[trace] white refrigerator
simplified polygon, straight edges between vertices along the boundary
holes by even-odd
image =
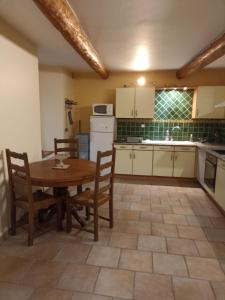
[[[113,142],[115,138],[116,126],[115,117],[111,116],[91,116],[90,119],[90,160],[95,162],[97,157],[97,151],[104,151],[111,150],[113,146]]]

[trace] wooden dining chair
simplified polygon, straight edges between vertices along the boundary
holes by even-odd
[[[52,196],[41,191],[33,192],[32,191],[30,172],[27,153],[19,153],[13,152],[6,148],[7,167],[8,165],[9,182],[11,202],[11,228],[10,233],[15,236],[16,232],[16,207],[20,207],[28,213],[28,246],[32,246],[34,237],[34,218],[37,213],[42,209],[46,209],[55,204],[56,202],[56,198]]]
[[[87,219],[90,219],[90,215],[93,215],[94,226],[94,230],[89,229],[84,226],[74,226],[80,229],[93,233],[94,233],[94,240],[98,242],[99,231],[98,224],[99,218],[109,221],[110,228],[114,227],[113,226],[113,187],[114,177],[115,155],[115,150],[102,152],[98,151],[97,156],[96,170],[95,181],[95,185],[94,190],[87,189],[75,196],[71,197],[67,199],[67,230],[69,231],[72,226],[72,222],[71,207],[74,206],[79,205],[86,208],[86,213]],[[104,217],[99,215],[98,208],[107,202],[109,202],[109,218]]]
[[[60,153],[68,153],[70,156],[70,158],[79,158],[79,140],[77,139],[59,139],[55,138],[54,141],[54,149],[55,155],[56,155]]]

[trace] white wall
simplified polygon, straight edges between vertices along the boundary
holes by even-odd
[[[38,65],[38,61],[34,47],[14,30],[0,20],[0,153],[0,237],[7,228],[7,189],[6,180],[7,174],[5,160],[2,159],[2,153],[5,157],[5,149],[7,148],[19,152],[27,152],[30,161],[40,160],[41,156],[41,137],[40,114],[39,88]]]
[[[65,98],[74,99],[74,85],[72,75],[67,73],[64,70],[47,68],[42,67],[39,74],[40,86],[40,92],[41,114],[42,138],[42,148],[45,150],[54,150],[54,138],[62,138],[70,136],[72,133],[72,129],[71,126],[69,132],[65,132],[66,123],[65,106]]]

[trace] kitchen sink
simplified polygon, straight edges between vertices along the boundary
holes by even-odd
[[[187,141],[178,141],[172,140],[174,141],[157,140],[143,140],[142,143],[145,144],[157,143],[165,145],[174,145],[172,144],[181,145],[193,145],[193,142]]]

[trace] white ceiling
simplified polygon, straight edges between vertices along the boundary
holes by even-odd
[[[81,0],[68,0],[75,10],[85,30],[99,53],[108,71],[125,71],[171,69],[177,69],[187,62],[201,50],[225,31],[225,0]],[[64,39],[61,35],[51,24],[31,0],[0,0],[0,16],[21,33],[37,45],[40,64],[63,66],[75,71],[90,71],[90,68]],[[209,67],[225,67],[225,56],[212,63]]]

